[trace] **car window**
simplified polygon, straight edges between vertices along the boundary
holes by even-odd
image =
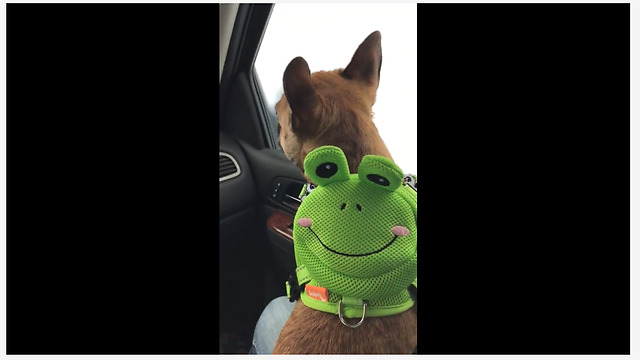
[[[382,67],[376,103],[373,108],[375,124],[396,162],[404,172],[417,174],[417,4],[291,4],[281,3],[274,6],[255,64],[256,74],[262,86],[264,99],[271,121],[271,133],[277,145],[277,120],[275,114],[275,104],[283,94],[282,77],[287,64],[297,56],[303,56],[308,63],[311,71],[328,70],[345,67],[362,41],[373,31],[378,30],[382,36]]]

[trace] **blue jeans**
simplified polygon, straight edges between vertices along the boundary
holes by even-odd
[[[286,296],[282,296],[274,299],[266,306],[259,318],[255,327],[250,354],[271,354],[274,348],[281,331],[290,315],[296,302],[290,302]]]

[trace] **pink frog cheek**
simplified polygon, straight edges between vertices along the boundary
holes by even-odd
[[[403,226],[394,226],[391,230],[392,233],[397,236],[405,236],[409,234],[410,233],[409,229]]]
[[[311,219],[307,218],[301,218],[298,220],[298,224],[302,227],[306,228],[310,227],[312,223]]]

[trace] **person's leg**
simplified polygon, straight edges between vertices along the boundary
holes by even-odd
[[[286,296],[282,296],[272,300],[265,308],[259,318],[255,327],[250,354],[271,354],[280,333],[291,313],[296,302],[290,302]]]

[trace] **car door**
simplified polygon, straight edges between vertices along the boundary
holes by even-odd
[[[273,4],[223,4],[221,10],[221,57],[220,96],[219,158],[220,186],[219,219],[220,315],[221,353],[248,353],[253,328],[262,310],[270,300],[285,293],[284,283],[289,272],[294,270],[293,246],[290,227],[298,204],[296,200],[304,181],[301,173],[283,153],[273,139],[277,123],[274,110],[267,108],[262,98],[261,87],[254,68],[254,60],[272,9]],[[223,47],[228,41],[228,48]]]

